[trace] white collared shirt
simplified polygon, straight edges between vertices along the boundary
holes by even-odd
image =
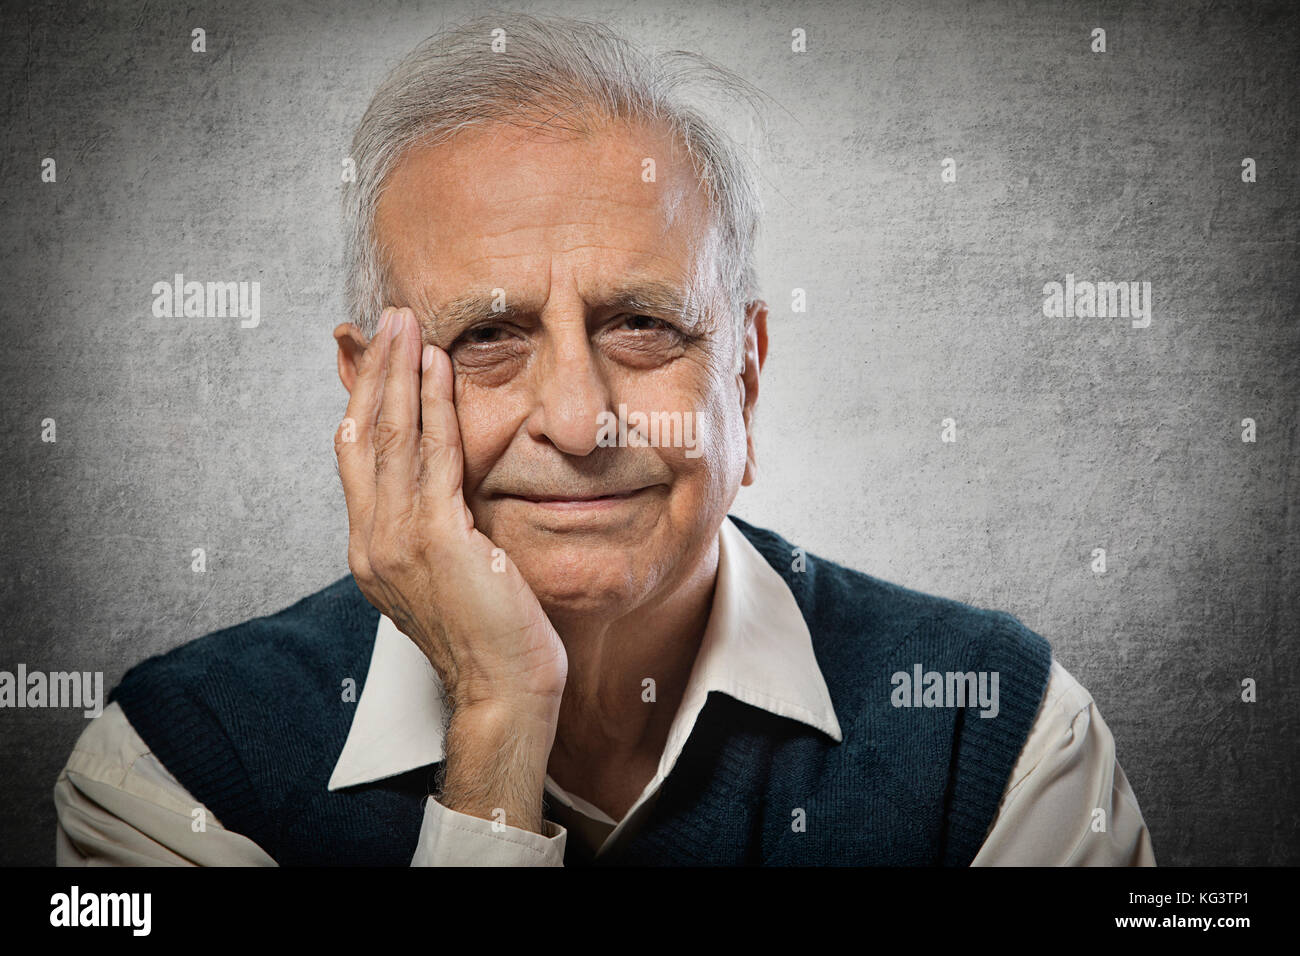
[[[546,796],[551,816],[539,834],[454,811],[428,799],[412,865],[562,865],[567,839],[579,839],[597,856],[635,833],[676,762],[710,691],[720,691],[753,706],[807,724],[840,741],[843,736],[803,618],[788,586],[729,519],[720,531],[719,566],[713,606],[702,642],[655,774],[622,820],[616,820],[546,776]],[[1155,865],[1150,838],[1132,790],[1115,757],[1114,740],[1087,692],[1053,659],[1046,694],[1009,781],[996,818],[972,865]],[[113,702],[83,732],[54,788],[58,824],[56,856],[59,864],[275,865],[275,860],[248,838],[228,830],[165,769]],[[387,616],[381,616],[368,673],[350,730],[327,787],[331,790],[380,780],[440,761],[443,755],[444,714],[441,685],[429,661]],[[194,833],[195,811],[202,809],[206,829]]]

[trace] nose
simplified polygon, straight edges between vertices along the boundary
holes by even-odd
[[[536,366],[534,387],[535,405],[527,421],[528,434],[535,439],[548,441],[564,454],[584,456],[595,450],[600,428],[598,415],[609,408],[609,390],[588,335],[583,317],[575,315],[574,320],[551,324],[541,359]]]

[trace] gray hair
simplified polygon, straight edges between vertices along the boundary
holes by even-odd
[[[689,90],[717,92],[751,107],[750,118],[760,123],[759,94],[746,80],[700,56],[678,50],[649,56],[604,25],[574,19],[505,15],[477,18],[424,41],[399,63],[373,96],[351,142],[356,182],[346,183],[343,198],[346,292],[351,318],[371,337],[384,307],[390,260],[374,233],[376,209],[386,181],[402,154],[415,145],[437,145],[473,125],[495,123],[584,131],[589,118],[660,124],[684,147],[707,194],[715,239],[711,254],[716,292],[724,297],[741,344],[746,305],[758,296],[755,250],[762,211],[753,163],[733,138],[684,97]],[[492,52],[492,42],[504,29],[505,51]]]

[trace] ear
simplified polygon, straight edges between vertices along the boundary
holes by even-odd
[[[342,323],[335,328],[333,335],[338,345],[338,372],[341,381],[350,394],[352,390],[358,374],[358,364],[367,347],[367,340],[363,332],[357,325],[350,323]]]
[[[765,302],[757,300],[748,305],[745,323],[744,356],[744,366],[739,376],[742,392],[742,411],[747,437],[747,460],[741,485],[746,486],[754,483],[757,473],[757,467],[754,434],[754,414],[759,391],[759,375],[766,358],[768,346],[768,337],[766,323],[768,308]]]

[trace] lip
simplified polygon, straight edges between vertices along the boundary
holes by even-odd
[[[539,497],[528,495],[502,495],[502,497],[555,511],[564,511],[605,510],[615,508],[634,499],[649,489],[640,488],[630,491],[592,497],[559,496],[555,497]]]

